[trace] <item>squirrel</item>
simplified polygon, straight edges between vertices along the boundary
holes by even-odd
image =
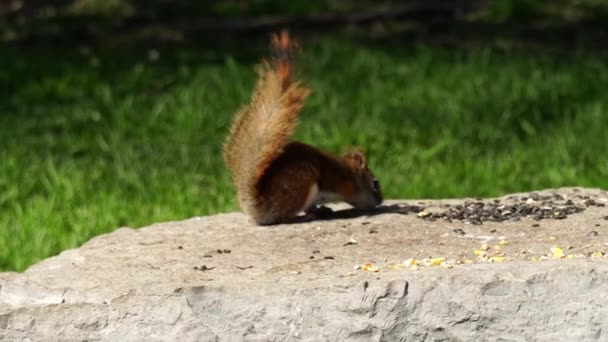
[[[383,198],[379,183],[368,167],[363,152],[359,150],[350,150],[340,157],[303,143],[288,141],[297,124],[299,114],[310,91],[297,80],[292,80],[292,52],[295,45],[286,30],[270,36],[275,58],[269,61],[264,60],[257,69],[258,77],[250,102],[235,113],[223,147],[223,157],[232,178],[241,210],[247,214],[259,225],[267,225],[291,222],[301,212],[314,215],[332,210],[321,205],[325,203],[343,201],[358,209],[369,210],[381,204]]]

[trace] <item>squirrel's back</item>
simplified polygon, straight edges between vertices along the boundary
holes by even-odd
[[[291,80],[291,57],[293,44],[287,32],[284,31],[272,37],[272,43],[275,53],[274,59],[267,61],[263,61],[258,70],[259,77],[250,101],[236,113],[231,125],[230,131],[224,143],[223,155],[230,172],[237,191],[239,204],[244,211],[250,214],[254,211],[255,199],[258,189],[258,184],[272,163],[283,151],[297,124],[298,115],[310,90]]]

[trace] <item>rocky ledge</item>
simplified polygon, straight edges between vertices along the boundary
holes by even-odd
[[[371,214],[342,209],[323,220],[267,227],[253,226],[243,214],[233,213],[158,224],[139,229],[121,228],[30,267],[25,273],[0,273],[0,340],[206,341],[211,340],[393,341],[451,341],[608,340],[608,217],[608,192],[596,189],[563,188],[489,199],[464,199],[417,201],[391,201]]]

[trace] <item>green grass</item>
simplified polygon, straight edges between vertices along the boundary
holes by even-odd
[[[102,53],[91,56],[46,50],[21,50],[2,48],[0,60],[0,87],[7,96],[0,97],[0,270],[22,270],[38,260],[83,243],[91,237],[124,226],[138,227],[160,221],[181,219],[236,209],[227,175],[221,160],[220,146],[232,112],[248,97],[254,81],[253,65],[262,50],[234,55],[226,51],[205,49],[161,49],[158,62],[148,61],[145,51]],[[578,53],[562,56],[484,50],[461,52],[425,47],[364,46],[334,39],[305,42],[300,71],[306,83],[314,88],[303,114],[296,138],[339,153],[344,146],[363,146],[373,170],[382,182],[387,198],[415,198],[499,195],[503,193],[569,185],[608,188],[608,160],[605,156],[608,126],[608,65],[605,59]]]

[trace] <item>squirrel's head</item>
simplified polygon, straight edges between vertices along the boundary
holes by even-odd
[[[368,167],[366,163],[365,156],[361,150],[354,150],[344,153],[343,158],[353,171],[355,175],[356,185],[355,194],[356,195],[346,201],[355,208],[367,210],[374,208],[382,203],[383,198],[379,182]]]

